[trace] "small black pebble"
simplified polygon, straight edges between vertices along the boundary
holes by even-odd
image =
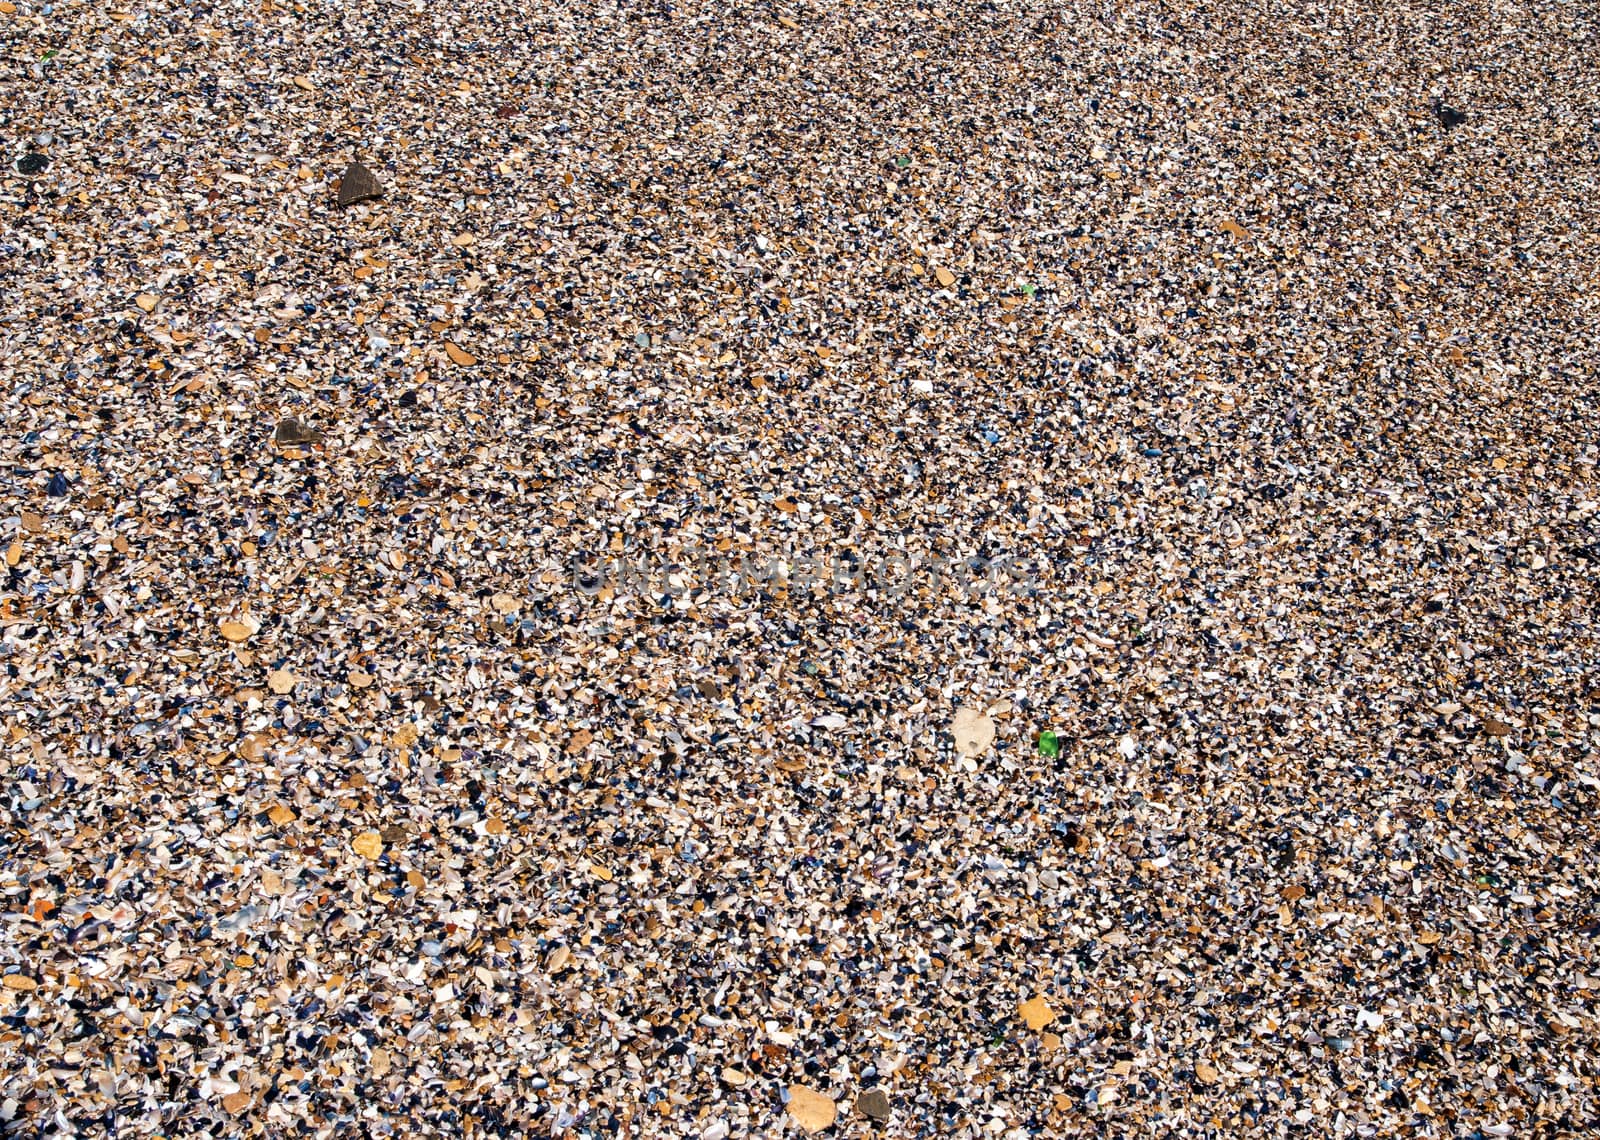
[[[36,152],[30,152],[17,159],[15,163],[16,170],[24,176],[32,176],[42,173],[48,166],[50,161],[48,157]]]

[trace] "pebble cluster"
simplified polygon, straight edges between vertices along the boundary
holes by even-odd
[[[939,0],[464,0],[458,4],[0,0],[0,370],[7,429],[0,442],[0,1133],[33,1136],[1238,1136],[1579,1137],[1599,1126],[1600,382],[1600,17],[1583,3]]]

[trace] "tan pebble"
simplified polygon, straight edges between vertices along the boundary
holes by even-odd
[[[1039,1031],[1056,1019],[1056,1014],[1041,994],[1019,1004],[1018,1011],[1030,1030]]]
[[[986,714],[970,708],[957,709],[950,726],[957,753],[967,757],[975,757],[988,750],[994,741],[996,729],[994,721]]]
[[[789,1085],[786,1112],[809,1133],[819,1132],[832,1126],[837,1116],[837,1107],[834,1100],[817,1091],[801,1085]]]
[[[383,851],[383,843],[380,835],[374,831],[368,831],[358,835],[352,840],[351,845],[352,850],[370,860],[377,860]]]
[[[240,1114],[252,1105],[253,1099],[249,1093],[242,1091],[237,1091],[223,1097],[221,1103],[225,1110],[234,1115]]]

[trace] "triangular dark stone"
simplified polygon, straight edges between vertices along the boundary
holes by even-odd
[[[351,162],[343,172],[338,193],[337,202],[340,207],[346,207],[356,203],[381,197],[383,193],[383,187],[374,174],[359,162]]]
[[[870,1118],[880,1121],[887,1121],[892,1116],[892,1105],[887,1095],[882,1089],[874,1088],[863,1092],[856,1102],[856,1108]]]
[[[306,445],[315,446],[323,441],[323,432],[297,419],[291,417],[280,421],[275,430],[274,435],[275,442],[281,445],[298,446]]]

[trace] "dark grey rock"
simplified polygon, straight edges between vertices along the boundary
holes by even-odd
[[[384,192],[382,185],[374,174],[361,163],[352,161],[346,168],[341,177],[337,200],[339,207],[346,207],[356,203],[381,197]]]

